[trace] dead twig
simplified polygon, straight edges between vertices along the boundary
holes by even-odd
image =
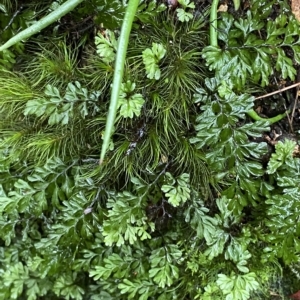
[[[297,86],[296,91],[296,93],[293,107],[292,111],[291,116],[289,119],[290,127],[291,127],[291,131],[292,133],[294,132],[293,127],[293,120],[294,116],[298,101],[299,93],[299,86]],[[300,79],[300,73],[298,69],[297,79],[298,83]]]
[[[296,83],[292,85],[278,90],[264,95],[257,97],[254,99],[256,100],[268,97],[282,92],[288,90],[292,88],[297,87],[300,85],[300,82],[299,82],[297,83]]]
[[[293,109],[292,116],[290,116],[287,109],[285,105],[284,104],[285,109],[287,112],[287,114],[286,114],[290,128],[290,132],[293,133],[293,123],[292,119],[293,121],[293,116],[294,110],[297,100],[295,100],[294,103]]]

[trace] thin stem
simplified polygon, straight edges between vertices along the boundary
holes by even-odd
[[[113,79],[112,90],[109,109],[108,114],[103,141],[100,158],[100,165],[103,161],[108,148],[111,136],[113,132],[113,128],[116,116],[118,101],[121,85],[123,79],[124,67],[129,37],[131,31],[132,25],[134,18],[140,0],[129,0],[129,2],[124,17],[117,49],[117,54],[115,64],[114,77]]]
[[[240,5],[240,0],[233,0],[235,12],[236,11],[239,9]]]
[[[296,87],[298,87],[300,84],[300,82],[298,82],[294,84],[284,88],[278,90],[267,94],[261,96],[255,97],[255,101],[256,100],[268,97],[272,95],[274,95],[290,89]]]
[[[213,0],[212,2],[210,16],[210,45],[213,46],[218,47],[217,30],[217,11],[219,0]]]
[[[18,8],[17,12],[16,10],[15,12],[11,18],[9,22],[1,32],[1,33],[8,29],[10,27],[14,20],[17,16],[22,10],[23,8],[23,4]]]
[[[52,12],[35,23],[31,26],[22,31],[7,41],[4,45],[0,46],[0,51],[6,50],[7,49],[19,42],[27,39],[40,31],[71,11],[84,0],[68,0]]]
[[[285,117],[286,117],[287,113],[291,112],[289,111],[288,111],[282,114],[280,114],[274,117],[270,118],[264,118],[260,117],[253,109],[247,112],[247,113],[253,120],[258,121],[266,121],[270,123],[271,124],[273,124],[279,121]]]

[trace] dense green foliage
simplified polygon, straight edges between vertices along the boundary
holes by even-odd
[[[267,122],[248,120],[247,112],[255,106],[252,91],[259,91],[269,84],[271,76],[295,80],[295,65],[299,60],[300,28],[288,9],[287,1],[250,1],[250,7],[238,16],[227,13],[218,14],[219,46],[208,45],[209,9],[196,10],[198,3],[186,0],[175,10],[153,1],[144,1],[139,5],[129,43],[113,135],[104,162],[99,166],[99,157],[104,134],[120,28],[125,9],[122,1],[86,0],[66,16],[27,41],[1,53],[0,114],[0,249],[0,299],[205,299],[272,299],[271,293],[285,296],[298,289],[300,246],[299,240],[300,162],[295,153],[295,142],[288,140],[278,142],[270,155],[266,143],[257,139],[271,128]],[[6,17],[1,24],[1,41],[5,42],[21,28],[26,28],[28,15],[35,22],[62,1],[48,2],[30,1],[5,30],[13,15],[20,8],[15,2],[5,1],[0,7]]]

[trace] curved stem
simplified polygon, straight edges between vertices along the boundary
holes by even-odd
[[[129,0],[128,4],[123,21],[119,40],[118,44],[117,53],[115,64],[114,75],[110,103],[107,119],[103,140],[103,142],[100,157],[100,164],[102,163],[109,145],[110,139],[113,132],[113,128],[116,116],[118,101],[121,85],[123,79],[124,67],[129,37],[131,31],[132,25],[134,18],[140,0]]]
[[[12,46],[19,42],[28,38],[37,33],[57,20],[71,11],[84,0],[68,0],[52,12],[35,23],[31,26],[20,32],[6,42],[4,45],[0,46],[0,51],[7,49]]]
[[[213,46],[218,47],[218,43],[217,22],[217,10],[219,2],[219,0],[213,0],[212,3],[210,14],[210,45]],[[280,114],[272,118],[264,118],[260,117],[253,109],[246,113],[254,120],[257,121],[262,120],[267,121],[271,124],[277,122],[285,117],[289,111],[283,114]],[[240,3],[240,1],[234,1],[234,4],[236,8],[237,8]]]
[[[279,121],[285,117],[286,117],[287,113],[288,113],[291,111],[287,111],[286,113],[280,114],[274,117],[270,118],[264,118],[260,117],[253,109],[247,112],[247,113],[253,120],[258,121],[262,121],[260,120],[267,121],[271,124],[275,123]]]

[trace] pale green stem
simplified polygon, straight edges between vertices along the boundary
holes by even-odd
[[[240,5],[240,0],[233,0],[235,10],[237,11],[239,9]]]
[[[80,4],[83,0],[68,0],[52,12],[35,23],[31,26],[20,32],[6,42],[4,45],[0,46],[0,51],[2,51],[9,48],[19,42],[27,39],[33,35],[37,33],[43,29],[56,21],[69,12],[73,10],[76,6]]]
[[[116,118],[117,109],[118,105],[118,101],[121,85],[123,79],[124,67],[125,62],[128,43],[133,21],[140,0],[129,0],[128,6],[127,6],[122,26],[118,44],[114,73],[110,103],[107,119],[103,140],[103,142],[100,157],[100,165],[103,161],[110,142],[111,136],[113,132],[114,123]]]
[[[210,14],[210,45],[213,46],[217,47],[218,46],[217,31],[217,12],[219,0],[213,0],[212,2]]]
[[[262,120],[263,121],[267,121],[271,124],[275,123],[279,121],[285,117],[286,117],[287,113],[288,113],[291,111],[287,111],[286,113],[280,114],[274,117],[270,118],[264,118],[260,117],[253,109],[247,112],[247,113],[253,120],[258,121]]]
[[[218,47],[218,43],[217,22],[217,12],[219,1],[220,0],[213,0],[212,3],[210,14],[210,45],[213,46]],[[283,114],[280,114],[272,118],[264,118],[260,117],[253,109],[246,113],[254,120],[257,121],[261,120],[266,121],[267,121],[271,124],[277,122],[285,117],[289,111]],[[238,0],[234,1],[235,8],[239,7],[240,2],[241,1]]]

